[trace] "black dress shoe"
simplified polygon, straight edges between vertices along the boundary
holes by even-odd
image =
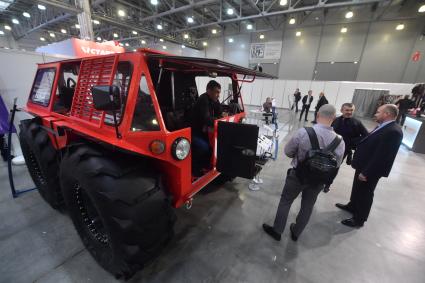
[[[281,239],[281,235],[275,231],[273,227],[269,226],[269,225],[264,223],[262,226],[264,231],[274,239],[277,241],[280,241]]]
[[[294,230],[295,224],[296,223],[291,223],[290,228],[291,239],[294,241],[297,241],[298,240],[298,236],[296,236],[293,230]]]
[[[348,205],[345,205],[340,203],[336,203],[335,205],[336,207],[351,213],[353,213],[353,209]]]
[[[363,223],[357,221],[353,218],[349,218],[349,219],[342,220],[341,223],[346,226],[354,228],[359,228],[363,226]]]

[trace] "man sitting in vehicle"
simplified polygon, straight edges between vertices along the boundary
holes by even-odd
[[[215,81],[213,79],[207,83],[206,92],[201,95],[196,102],[192,110],[191,120],[192,136],[192,166],[194,175],[198,176],[202,175],[202,169],[208,168],[210,167],[211,149],[208,133],[214,131],[214,120],[222,117],[222,111],[221,106],[218,100],[221,92],[221,85]]]

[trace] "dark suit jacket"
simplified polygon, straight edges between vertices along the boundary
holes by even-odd
[[[371,178],[388,177],[403,137],[402,129],[394,122],[391,122],[382,128],[370,134],[358,144],[357,148],[352,161],[352,167],[367,177]]]
[[[307,103],[307,99],[308,95],[305,95],[302,100],[303,105],[305,105]],[[313,96],[311,96],[309,102],[310,100],[310,106],[313,100]]]
[[[326,104],[328,104],[328,101],[325,96],[321,96],[323,97],[320,97],[315,108],[317,111],[321,108],[320,107]]]
[[[332,126],[335,132],[343,137],[344,142],[346,146],[346,150],[354,149],[359,142],[368,135],[368,132],[364,125],[361,122],[361,121],[355,118],[344,118],[342,115],[333,121]]]

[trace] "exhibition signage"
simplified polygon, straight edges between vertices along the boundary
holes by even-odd
[[[281,55],[282,44],[281,40],[276,42],[255,43],[251,43],[250,54],[250,59],[252,60],[265,59],[263,60],[276,59],[280,59]]]

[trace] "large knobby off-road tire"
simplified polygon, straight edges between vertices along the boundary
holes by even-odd
[[[62,159],[60,170],[60,177],[64,199],[73,222],[85,246],[100,265],[118,278],[122,277],[126,279],[130,277],[147,263],[157,256],[173,235],[173,228],[176,217],[172,209],[170,200],[162,186],[158,174],[149,170],[149,166],[145,160],[117,152],[111,152],[89,145],[76,145],[68,148]]]
[[[54,148],[50,139],[46,131],[42,128],[40,119],[36,118],[32,119],[21,121],[20,128],[19,139],[23,155],[25,159],[28,170],[42,198],[54,208],[59,209],[63,209],[63,198],[61,192],[59,178],[59,166],[58,151]]]

